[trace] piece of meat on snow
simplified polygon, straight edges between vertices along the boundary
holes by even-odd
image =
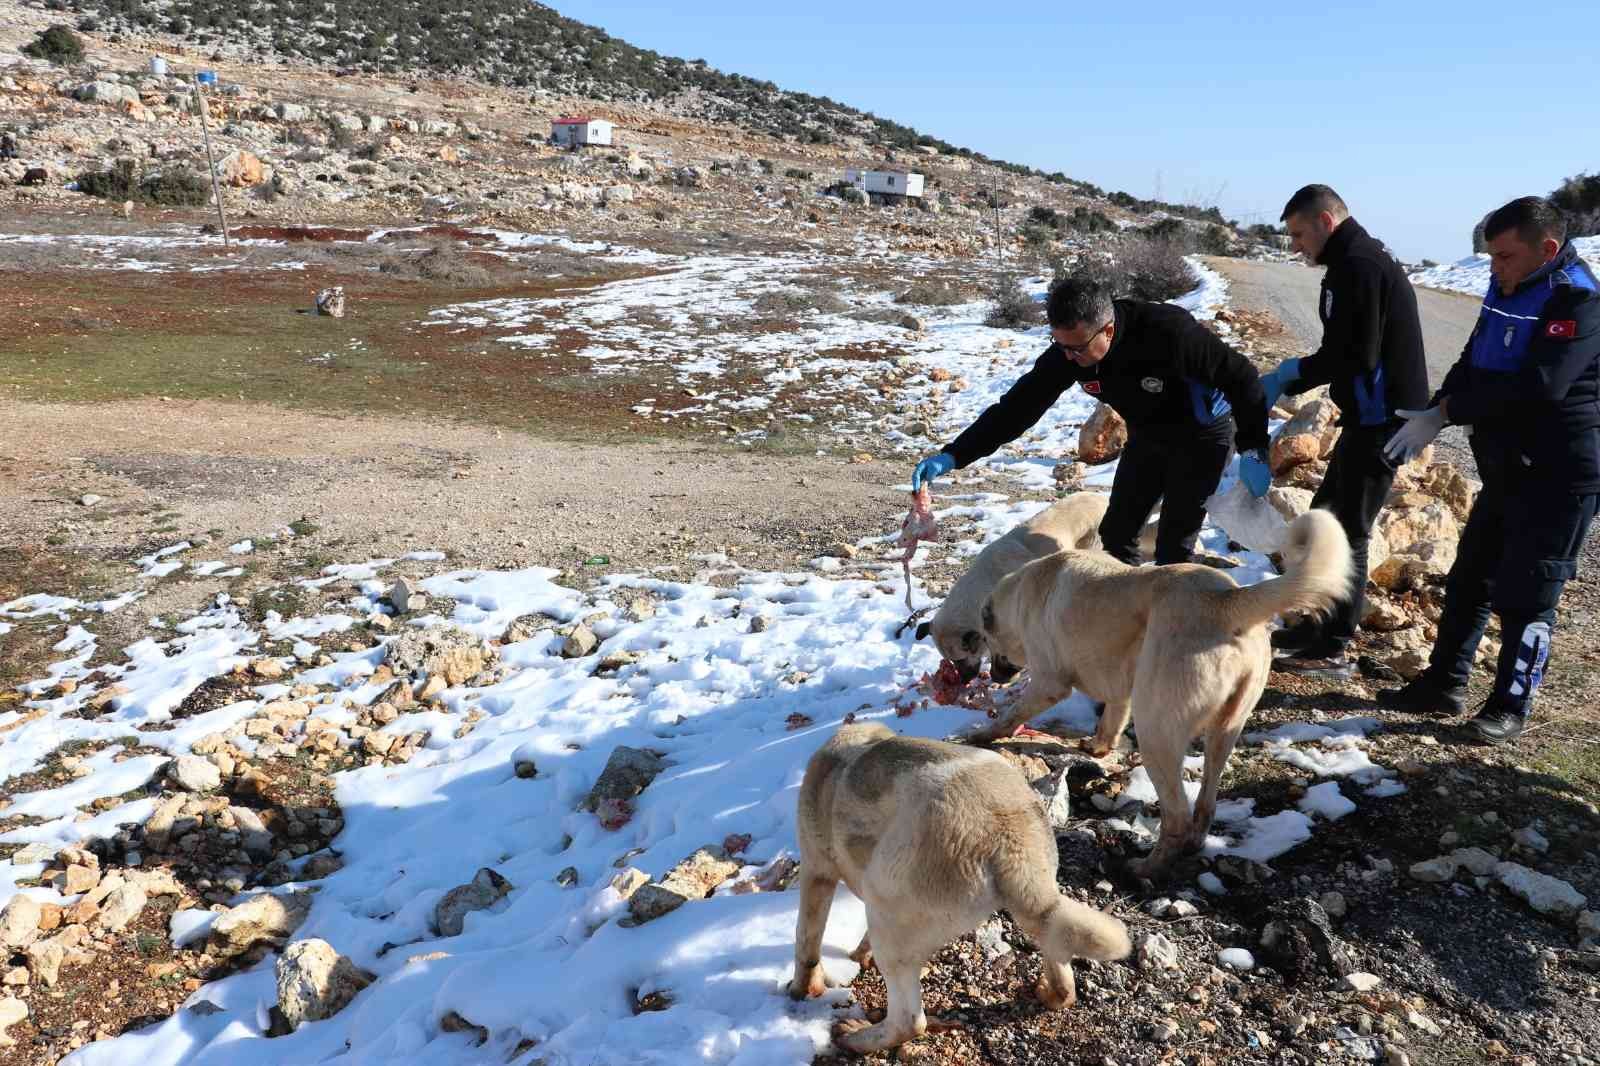
[[[905,549],[901,560],[906,581],[906,602],[908,611],[913,611],[910,563],[920,541],[937,541],[938,529],[931,507],[931,498],[928,486],[924,484],[913,493],[911,508],[903,522],[900,535],[897,544]]]

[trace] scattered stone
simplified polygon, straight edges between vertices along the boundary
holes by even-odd
[[[1515,831],[1512,835],[1513,842],[1519,846],[1533,853],[1542,854],[1549,850],[1549,844],[1548,839],[1530,825]]]
[[[214,922],[210,930],[211,949],[215,954],[226,956],[241,954],[262,941],[276,944],[285,941],[304,921],[311,907],[310,897],[302,893],[276,894],[267,893],[255,897],[222,913]]]
[[[68,961],[77,961],[78,950],[89,938],[84,926],[75,924],[67,926],[53,936],[37,941],[26,949],[27,964],[34,978],[40,981],[47,987],[54,987],[59,977],[61,967]]]
[[[385,660],[397,676],[440,676],[450,687],[463,684],[482,671],[488,662],[489,654],[482,642],[472,634],[453,626],[437,625],[424,628],[407,628],[386,645]]]
[[[1053,829],[1060,830],[1066,828],[1071,822],[1070,793],[1068,785],[1069,767],[1064,767],[1059,772],[1042,777],[1033,782],[1033,787],[1045,812],[1046,817]]]
[[[630,899],[637,890],[649,883],[649,876],[641,870],[631,866],[625,868],[611,879],[610,884],[622,900]],[[576,880],[576,870],[573,868],[573,879]]]
[[[465,915],[470,912],[488,908],[505,896],[513,887],[510,882],[492,868],[484,867],[479,870],[471,882],[452,889],[435,906],[433,926],[437,935],[446,937],[460,935],[464,928]]]
[[[992,962],[1012,952],[1012,946],[1005,940],[1003,927],[998,918],[990,918],[977,928],[975,932],[976,943],[987,961]]]
[[[538,772],[536,763],[531,758],[521,757],[514,762],[514,772],[516,777],[522,779],[532,779],[536,777]]]
[[[686,902],[706,898],[716,887],[738,874],[741,864],[729,858],[722,848],[709,846],[698,849],[667,873],[660,881],[647,884],[634,893],[629,900],[630,912],[637,922],[647,922],[675,910]]]
[[[1251,952],[1242,948],[1230,948],[1219,951],[1217,957],[1219,964],[1229,969],[1244,972],[1252,970],[1255,965],[1255,959]]]
[[[37,938],[42,918],[42,909],[40,903],[24,893],[19,892],[11,898],[0,912],[0,946],[15,949],[25,948]]]
[[[101,872],[95,867],[74,864],[68,866],[58,879],[60,891],[66,895],[76,895],[88,892],[100,883]]]
[[[561,650],[562,657],[571,659],[583,657],[593,653],[599,645],[599,640],[595,633],[586,625],[579,623],[564,640]]]
[[[246,669],[253,675],[264,680],[275,680],[285,676],[286,670],[282,663],[275,659],[262,658],[251,661]]]
[[[85,507],[91,507],[103,501],[103,497],[96,494],[88,493],[80,497],[79,504]]]
[[[1346,900],[1342,893],[1335,891],[1329,891],[1323,893],[1319,899],[1319,904],[1330,918],[1337,919],[1345,916],[1348,909]]]
[[[1494,876],[1504,888],[1525,902],[1537,912],[1558,917],[1572,917],[1586,905],[1587,898],[1566,881],[1530,869],[1520,864],[1500,861],[1494,869]]]
[[[1478,847],[1469,847],[1456,850],[1448,857],[1466,869],[1474,876],[1481,877],[1492,875],[1500,860],[1492,854]]]
[[[1382,979],[1371,973],[1358,971],[1347,974],[1343,979],[1343,986],[1350,990],[1361,993],[1370,992],[1382,983]]]
[[[662,758],[651,751],[620,745],[613,751],[595,784],[584,801],[583,810],[597,811],[604,800],[629,801],[645,789],[664,768],[665,764]]]
[[[1175,1039],[1180,1031],[1177,1023],[1170,1019],[1161,1019],[1151,1025],[1149,1032],[1149,1040],[1158,1043],[1168,1043]]]
[[[1271,918],[1263,928],[1259,942],[1273,967],[1292,980],[1304,980],[1319,974],[1342,976],[1356,969],[1348,950],[1332,930],[1327,913],[1317,901],[1301,898],[1280,903],[1269,910]]]
[[[556,883],[562,887],[572,887],[577,883],[579,876],[578,872],[575,867],[569,866],[561,870],[556,877]]]
[[[411,583],[403,577],[396,580],[387,593],[387,599],[396,612],[403,614],[411,611],[411,600],[415,593]]]
[[[278,1007],[292,1031],[305,1022],[325,1019],[339,1012],[364,988],[375,979],[374,975],[358,968],[323,939],[311,939],[291,944],[276,965]]]
[[[1170,970],[1178,967],[1178,955],[1176,946],[1163,934],[1156,932],[1141,934],[1135,942],[1135,955],[1140,969]]]
[[[488,1041],[490,1034],[486,1027],[476,1025],[457,1012],[451,1011],[444,1015],[440,1022],[441,1031],[449,1033],[466,1032],[474,1035],[476,1044],[480,1046]]]
[[[179,755],[169,763],[167,769],[168,778],[176,786],[187,791],[200,793],[212,791],[220,787],[222,776],[218,767],[205,757],[194,755]]]
[[[1440,856],[1433,859],[1415,863],[1409,869],[1409,876],[1415,880],[1427,883],[1443,883],[1453,880],[1459,868],[1459,862],[1453,856]]]
[[[17,1041],[6,1032],[10,1025],[15,1024],[29,1017],[30,1009],[26,1002],[9,995],[0,998],[0,1048],[13,1047]]]
[[[147,893],[138,885],[125,883],[112,890],[102,903],[98,918],[100,928],[113,932],[122,930],[141,912],[148,902]]]

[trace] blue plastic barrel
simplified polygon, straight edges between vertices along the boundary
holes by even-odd
[[[197,82],[206,85],[215,85],[217,81],[215,71],[198,71],[195,76]]]

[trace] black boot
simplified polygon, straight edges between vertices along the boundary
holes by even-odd
[[[1449,683],[1441,684],[1435,681],[1425,672],[1401,688],[1382,690],[1377,694],[1377,704],[1388,709],[1434,716],[1454,716],[1464,713],[1467,694],[1466,685]]]
[[[1280,656],[1273,661],[1272,668],[1311,677],[1340,681],[1353,678],[1357,665],[1349,658],[1345,642],[1327,638],[1320,638],[1291,654]]]
[[[1274,630],[1270,635],[1271,645],[1275,652],[1298,652],[1317,642],[1321,632],[1321,625],[1304,619],[1294,624]]]
[[[1491,697],[1470,723],[1476,731],[1488,743],[1497,744],[1516,739],[1524,731],[1528,717],[1527,708],[1499,702]]]

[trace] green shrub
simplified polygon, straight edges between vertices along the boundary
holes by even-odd
[[[54,25],[39,33],[32,42],[22,48],[23,54],[58,65],[79,62],[85,57],[82,43],[72,29],[65,25]]]
[[[790,318],[807,312],[829,314],[839,313],[848,309],[848,305],[838,296],[831,291],[814,289],[804,291],[780,290],[764,293],[753,301],[753,310],[757,315],[769,318]]]
[[[1025,292],[1016,276],[1007,273],[997,280],[993,296],[994,302],[983,321],[985,325],[991,327],[1023,330],[1041,323],[1044,317],[1042,307]]]
[[[141,176],[132,159],[118,159],[109,170],[81,173],[77,180],[79,191],[87,195],[114,201],[135,200],[165,206],[204,206],[210,199],[210,189],[208,180],[186,166],[177,165]]]
[[[806,181],[813,180],[813,171],[792,167],[785,170],[785,176],[792,179]]]

